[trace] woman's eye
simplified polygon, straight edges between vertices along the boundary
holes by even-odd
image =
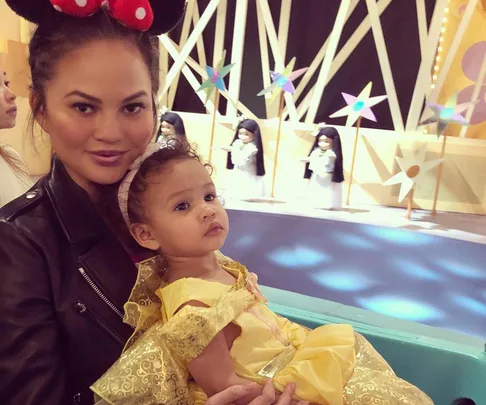
[[[72,106],[77,110],[77,111],[83,114],[89,114],[93,112],[94,112],[94,107],[91,105],[84,103],[77,103]]]
[[[188,209],[189,205],[188,203],[182,203],[178,204],[175,208],[175,211],[182,211]]]
[[[207,202],[214,201],[216,199],[216,195],[214,194],[209,194],[205,196],[205,201],[209,201]]]
[[[5,84],[6,87],[10,87],[10,82],[8,81],[6,81]]]
[[[131,104],[125,107],[125,111],[129,114],[136,114],[140,112],[141,110],[145,108],[145,105],[140,103],[136,103],[138,104]]]

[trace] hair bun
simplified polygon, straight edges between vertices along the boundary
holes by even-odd
[[[49,17],[54,15],[55,11],[52,5],[49,0],[6,0],[7,5],[18,15],[26,20],[36,24],[40,24],[43,21],[49,20]]]
[[[186,0],[150,0],[151,5],[154,17],[154,21],[148,32],[153,35],[159,35],[168,32],[179,23],[184,14],[186,4]],[[54,8],[50,0],[6,0],[7,5],[18,15],[26,20],[38,25],[50,21],[59,14]]]
[[[149,0],[153,11],[154,20],[152,25],[148,32],[154,35],[160,35],[168,32],[176,26],[181,20],[185,11],[187,0]]]

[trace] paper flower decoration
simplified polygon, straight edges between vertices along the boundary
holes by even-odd
[[[206,71],[209,78],[203,82],[197,91],[206,90],[207,94],[207,98],[208,100],[215,88],[220,91],[225,91],[226,89],[223,79],[230,71],[234,65],[234,64],[223,66],[224,61],[224,57],[222,57],[216,69],[206,65]]]
[[[357,97],[346,93],[341,93],[346,102],[347,106],[332,114],[329,118],[333,118],[347,116],[346,126],[352,126],[360,116],[362,117],[376,122],[376,117],[370,108],[385,100],[387,97],[386,95],[370,97],[372,86],[372,82],[369,82],[365,88],[360,93]]]
[[[457,104],[457,93],[455,93],[447,100],[445,105],[426,102],[426,105],[433,111],[434,115],[431,117],[419,123],[420,126],[436,122],[438,126],[437,133],[438,138],[443,134],[447,126],[451,123],[455,123],[461,125],[468,126],[469,122],[460,114],[466,110],[473,104],[469,102]]]
[[[293,70],[295,64],[296,58],[294,57],[289,63],[285,69],[283,73],[279,73],[272,71],[270,72],[272,81],[272,84],[258,93],[257,95],[261,96],[268,93],[272,93],[271,99],[270,103],[272,103],[275,99],[282,91],[287,92],[292,94],[295,92],[295,88],[292,82],[305,73],[308,69],[308,67],[304,68],[294,71]]]
[[[158,116],[159,121],[160,121],[162,116],[168,111],[169,111],[168,107],[164,105],[165,106],[163,106],[159,109]]]
[[[321,130],[322,129],[327,126],[326,122],[322,122],[317,124],[315,129],[314,130],[311,134],[314,137],[318,135]]]
[[[405,198],[415,185],[420,182],[426,173],[444,161],[444,158],[429,161],[425,161],[426,143],[419,151],[418,153],[413,156],[407,157],[396,157],[397,162],[401,170],[400,172],[389,179],[382,185],[387,186],[401,183],[400,191],[398,201],[401,202]]]
[[[238,127],[241,122],[247,119],[248,118],[243,115],[245,114],[238,114],[233,124],[232,128],[235,129]]]

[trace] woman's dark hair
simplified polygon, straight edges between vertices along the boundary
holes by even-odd
[[[166,112],[161,116],[159,126],[159,131],[158,129],[156,140],[159,141],[159,138],[163,137],[162,132],[162,122],[167,122],[172,125],[173,125],[175,130],[175,134],[184,138],[186,138],[186,134],[184,124],[182,119],[177,113],[171,112]]]
[[[334,127],[325,127],[319,131],[315,138],[315,140],[309,152],[308,156],[310,156],[314,149],[318,147],[319,140],[322,135],[332,140],[332,149],[336,156],[332,178],[332,182],[340,183],[344,181],[343,168],[343,161],[342,150],[339,133]],[[312,171],[309,167],[310,163],[306,163],[305,167],[304,178],[307,179],[311,178]]]
[[[260,128],[258,124],[255,120],[245,119],[238,125],[233,139],[231,145],[238,139],[238,134],[239,130],[243,128],[250,132],[254,134],[253,142],[258,149],[256,157],[256,176],[265,176],[264,153],[261,135]],[[231,152],[228,152],[227,163],[226,167],[231,171],[234,167],[231,157]]]
[[[189,143],[177,139],[173,139],[168,147],[162,148],[153,154],[144,161],[132,181],[128,193],[127,212],[130,223],[146,223],[147,221],[143,199],[146,191],[150,186],[153,175],[160,173],[169,163],[175,160],[195,159],[206,167],[211,175],[213,168],[209,163],[204,163],[194,148],[190,147]]]
[[[153,100],[154,122],[154,129],[156,118],[155,98],[159,88],[159,59],[158,38],[145,33],[128,29],[112,18],[104,10],[100,10],[92,16],[84,18],[78,18],[57,12],[49,14],[49,21],[45,21],[37,27],[29,44],[29,62],[31,73],[31,90],[33,98],[32,113],[30,121],[32,128],[36,116],[46,108],[46,100],[45,95],[48,84],[55,76],[57,63],[67,54],[73,52],[92,41],[103,40],[122,40],[135,46],[142,56],[151,79]]]

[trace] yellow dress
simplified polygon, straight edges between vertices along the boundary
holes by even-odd
[[[256,284],[256,276],[248,272],[244,266],[221,255],[219,264],[237,280],[233,286],[191,278],[184,278],[168,285],[162,281],[160,258],[149,259],[139,265],[139,278],[125,309],[125,321],[135,327],[135,332],[129,341],[121,357],[91,388],[101,398],[113,405],[168,405],[203,404],[206,399],[204,392],[190,380],[186,365],[198,356],[214,337],[231,321],[241,327],[241,334],[234,342],[230,351],[237,375],[262,384],[266,378],[271,378],[276,389],[281,391],[290,382],[296,382],[296,398],[323,405],[357,405],[361,404],[388,405],[429,405],[433,402],[416,387],[398,378],[383,359],[362,336],[355,333],[350,325],[327,325],[310,330],[278,316],[269,309]],[[177,312],[182,305],[193,300],[206,304],[208,308],[187,306]]]

